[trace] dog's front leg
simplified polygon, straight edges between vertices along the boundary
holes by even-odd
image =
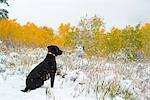
[[[54,85],[55,73],[56,72],[51,72],[50,74],[51,80],[51,87],[52,89]]]

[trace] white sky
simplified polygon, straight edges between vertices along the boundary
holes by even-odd
[[[105,25],[108,29],[112,27],[113,26],[118,26],[123,27],[130,24],[130,25],[134,25],[139,23],[150,22],[150,0],[8,0],[10,5],[8,8],[9,12],[9,17],[12,18],[16,18],[18,22],[25,24],[28,21],[33,22],[38,25],[47,25],[56,29],[61,22],[65,23],[69,22],[74,25],[77,25],[79,19],[87,14],[88,14],[89,17],[95,15],[95,14],[99,17],[103,18]]]

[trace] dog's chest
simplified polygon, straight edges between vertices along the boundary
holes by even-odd
[[[49,70],[56,70],[56,62],[55,61],[53,62],[48,62],[48,66],[47,66]]]

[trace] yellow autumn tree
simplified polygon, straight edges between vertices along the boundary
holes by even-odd
[[[70,23],[66,24],[61,23],[58,28],[58,33],[59,31],[58,35],[59,35],[57,40],[58,44],[59,45],[64,46],[65,42],[65,38],[66,36],[69,32],[71,27]],[[59,40],[58,41],[58,39],[59,39]]]
[[[37,26],[33,23],[28,22],[28,23],[22,26],[14,20],[13,20],[4,19],[0,20],[0,39],[4,41],[7,44],[5,45],[17,46],[21,46],[21,45],[25,46],[36,47],[36,46],[41,47],[48,45],[50,45],[53,41],[53,29],[51,28],[45,27],[47,26],[43,27],[39,27]]]
[[[109,40],[108,42],[108,37],[107,33],[103,32],[100,32],[96,34],[94,43],[93,47],[94,45],[95,48],[94,54],[95,53],[94,55],[97,55],[99,57],[107,57],[109,53],[109,46],[108,48],[109,44],[108,46]]]
[[[141,27],[140,32],[140,40],[142,43],[142,48],[141,49],[144,54],[146,57],[150,57],[150,23],[147,23]]]
[[[112,54],[120,52],[120,51],[122,48],[123,47],[122,42],[122,31],[118,28],[114,28],[116,27],[112,28],[110,32],[108,32],[108,41],[109,53],[113,53]]]

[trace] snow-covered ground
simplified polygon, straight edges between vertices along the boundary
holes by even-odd
[[[87,59],[84,55],[81,49],[79,49],[72,53],[65,52],[62,56],[57,57],[57,62],[58,70],[57,75],[55,81],[55,85],[53,89],[50,88],[50,80],[46,81],[42,87],[32,91],[25,93],[21,92],[20,90],[25,88],[25,79],[28,74],[37,64],[43,60],[46,55],[47,51],[46,49],[36,48],[38,49],[30,49],[24,48],[13,50],[8,50],[4,45],[0,44],[0,100],[113,100],[133,100],[131,99],[140,100],[150,100],[150,62],[130,62],[126,63],[121,61],[115,62],[111,62],[104,59],[93,58]]]

